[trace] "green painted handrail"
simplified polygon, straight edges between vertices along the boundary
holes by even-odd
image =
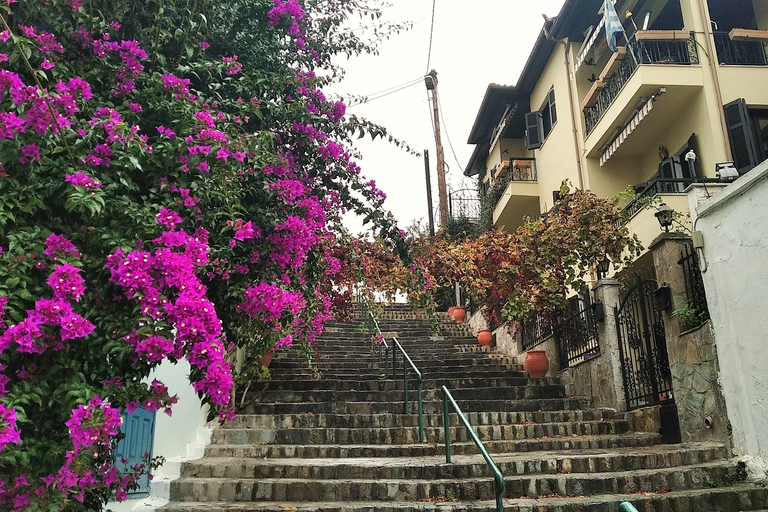
[[[403,354],[403,371],[404,393],[404,414],[408,414],[408,409],[409,399],[408,394],[409,390],[408,373],[408,364],[416,375],[417,383],[418,416],[419,436],[419,442],[424,443],[424,437],[423,407],[422,402],[422,375],[405,350],[396,338],[392,338],[394,345],[392,351],[393,356],[392,367],[393,379],[396,375],[396,355],[398,350]]]
[[[623,502],[620,506],[620,509],[625,512],[638,512],[638,511],[631,503],[627,502]]]
[[[505,481],[501,472],[471,426],[446,386],[442,386],[443,410],[443,418],[446,456],[446,462],[451,464],[450,435],[449,405],[451,405],[468,432],[473,441],[483,456],[492,471],[494,478],[497,512],[503,512],[503,495],[505,487]]]
[[[378,350],[380,361],[383,360],[385,367],[385,379],[389,379],[389,352],[390,348],[385,339],[381,338],[381,342],[378,346]],[[381,337],[382,332],[381,331],[376,318],[372,311],[369,310],[368,312],[373,322],[379,337]]]

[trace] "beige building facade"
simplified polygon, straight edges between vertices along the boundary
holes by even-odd
[[[545,213],[553,204],[562,181],[567,179],[576,187],[588,189],[603,197],[613,197],[630,186],[639,196],[656,197],[683,215],[689,212],[684,190],[692,183],[718,179],[718,165],[730,161],[739,175],[747,172],[768,157],[768,0],[617,0],[614,5],[624,27],[616,52],[609,50],[603,25],[602,0],[567,0],[559,16],[546,21],[516,86],[489,85],[468,140],[476,147],[464,174],[478,177],[482,194],[498,198],[493,210],[493,227],[514,231],[526,217]],[[631,233],[637,234],[646,248],[660,232],[652,210],[629,206]]]

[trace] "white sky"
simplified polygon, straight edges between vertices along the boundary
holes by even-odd
[[[438,72],[440,101],[443,114],[441,130],[448,173],[448,184],[455,189],[476,187],[474,179],[465,179],[462,174],[474,147],[466,142],[488,83],[515,85],[544,21],[542,15],[556,16],[564,0],[538,0],[534,2],[522,0],[437,0],[430,67]],[[347,71],[346,79],[331,89],[341,94],[369,95],[423,77],[427,70],[432,0],[389,0],[393,5],[384,9],[385,18],[392,21],[414,21],[414,28],[381,44],[379,56],[364,56],[342,63]],[[421,217],[427,225],[427,215],[424,161],[384,141],[357,140],[357,147],[364,156],[360,163],[365,175],[374,180],[387,195],[386,208],[392,211],[402,228]],[[432,112],[427,101],[426,88],[422,79],[418,84],[369,103],[352,107],[347,111],[386,127],[390,133],[418,151],[429,150],[434,210],[438,206],[435,145],[432,127]],[[361,231],[361,221],[348,217],[344,223],[354,232]],[[449,143],[449,137],[455,151],[455,158]]]

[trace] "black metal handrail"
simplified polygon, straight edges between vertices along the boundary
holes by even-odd
[[[657,177],[645,183],[634,199],[624,207],[622,211],[626,214],[626,219],[633,216],[647,205],[650,198],[659,194],[672,194],[683,193],[685,189],[695,181],[693,178],[659,178]]]
[[[449,405],[453,408],[462,424],[465,426],[469,435],[489,466],[494,476],[494,482],[497,512],[503,512],[503,495],[505,487],[505,482],[504,477],[474,430],[471,426],[450,392],[446,386],[442,386],[443,410],[443,419],[446,457],[446,462],[451,464],[450,435]]]
[[[768,65],[768,44],[758,41],[736,41],[731,39],[728,32],[714,32],[715,47],[719,64],[724,65],[763,66]]]
[[[688,65],[699,63],[698,52],[695,39],[695,34],[691,31],[689,39],[669,40],[637,40],[634,34],[627,43],[627,53],[613,74],[605,83],[603,88],[598,94],[594,104],[584,112],[586,135],[590,134],[616,99],[639,65],[667,64]]]

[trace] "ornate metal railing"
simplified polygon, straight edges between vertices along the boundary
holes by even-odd
[[[695,181],[689,178],[654,178],[646,182],[635,198],[623,208],[623,212],[626,214],[626,218],[630,218],[646,206],[651,198],[659,194],[669,194],[682,193],[690,185]]]
[[[551,311],[536,312],[538,313],[522,324],[521,339],[522,350],[526,351],[542,343],[554,334],[554,317],[555,313]]]
[[[691,313],[693,317],[692,320],[698,324],[702,323],[710,318],[704,285],[697,253],[691,244],[686,244],[680,254],[680,259],[677,263],[682,266],[688,306],[692,309]]]
[[[479,220],[480,216],[481,202],[477,189],[470,189],[466,188],[453,191],[449,194],[449,213],[452,218],[466,218],[472,220]]]
[[[599,333],[597,321],[602,314],[602,303],[595,303],[558,321],[555,328],[560,351],[560,359],[563,366],[571,367],[575,364],[595,357],[600,354],[599,339]]]
[[[449,405],[455,411],[460,421],[465,427],[469,435],[488,464],[494,476],[494,482],[496,502],[496,507],[498,512],[503,512],[503,495],[505,487],[505,481],[501,472],[497,466],[456,402],[446,386],[442,386],[443,410],[443,418],[445,445],[446,462],[451,464],[450,434]]]
[[[599,92],[593,105],[584,112],[586,133],[589,135],[618,96],[639,65],[644,64],[670,64],[687,65],[699,63],[698,53],[694,34],[692,31],[688,40],[636,40],[634,35],[628,43],[626,55],[612,75],[606,82],[603,89]]]
[[[763,66],[768,65],[768,60],[767,45],[759,41],[735,41],[731,39],[728,32],[714,32],[715,47],[719,63],[726,65]]]

